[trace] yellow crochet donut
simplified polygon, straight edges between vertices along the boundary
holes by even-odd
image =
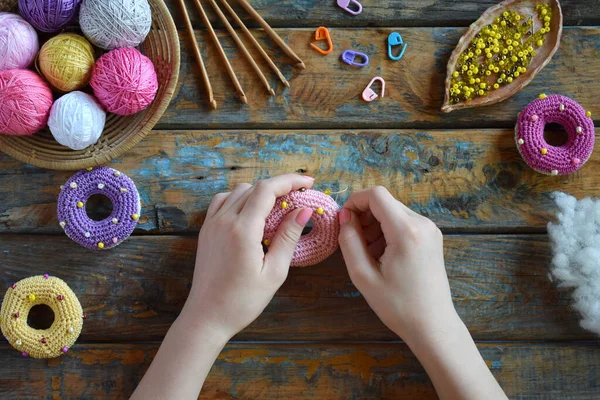
[[[58,278],[46,275],[30,277],[11,285],[4,298],[0,312],[2,333],[13,347],[21,352],[24,357],[30,356],[34,358],[55,358],[68,351],[76,341],[82,330],[84,316],[81,304],[74,293],[65,282]],[[48,306],[54,314],[54,320],[48,329],[35,329],[29,326],[28,319],[31,308],[40,305]]]

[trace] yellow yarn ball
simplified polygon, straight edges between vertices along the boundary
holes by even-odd
[[[92,74],[95,61],[95,56],[93,47],[83,36],[71,33],[65,33],[56,36],[47,41],[40,50],[38,61],[39,67],[41,72],[51,85],[59,91],[66,92],[77,90],[82,88],[88,84]]]

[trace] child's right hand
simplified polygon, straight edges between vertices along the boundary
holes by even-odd
[[[457,317],[452,301],[444,263],[442,233],[432,221],[414,212],[397,200],[384,187],[376,187],[352,194],[340,214],[341,228],[339,242],[351,279],[373,309],[389,328],[408,342],[427,334],[434,334],[454,325]]]

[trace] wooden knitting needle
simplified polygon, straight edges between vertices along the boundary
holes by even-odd
[[[238,0],[242,6],[261,26],[267,33],[286,54],[294,60],[295,60],[298,66],[303,69],[305,68],[305,64],[299,57],[281,38],[270,26],[250,4],[245,0]]]
[[[252,68],[258,76],[261,81],[271,95],[275,97],[275,91],[271,87],[269,82],[255,61],[243,42],[239,37],[230,23],[219,7],[215,0],[208,0],[232,37],[250,64]]]
[[[285,86],[290,87],[290,84],[285,77],[266,52],[262,47],[258,41],[253,35],[226,0],[220,0],[223,5],[234,19],[239,26],[246,35],[248,39],[252,42],[259,52],[263,58],[268,64],[272,70],[276,73],[279,78]]]
[[[238,79],[222,47],[206,13],[205,12],[199,0],[193,0],[208,30],[211,37],[217,46],[220,56],[233,83],[239,96],[243,103],[248,104],[248,100]]]
[[[201,55],[201,53],[194,31],[187,9],[185,5],[184,0],[179,0],[180,6],[184,16],[185,21],[188,31],[190,38],[193,44],[193,50],[201,71],[202,76],[208,96],[208,100],[210,104],[213,109],[217,109],[217,104],[215,100],[214,101],[214,96],[211,83]]]

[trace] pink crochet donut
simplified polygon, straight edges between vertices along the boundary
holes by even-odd
[[[285,216],[294,210],[300,208],[313,208],[313,214],[311,218],[312,224],[312,230],[307,234],[302,236],[295,251],[291,266],[298,267],[311,266],[323,261],[335,252],[338,247],[339,225],[338,214],[339,206],[329,195],[313,190],[301,189],[285,196],[278,198],[266,222],[263,245],[269,245]]]
[[[515,129],[515,140],[520,153],[527,164],[538,172],[550,175],[565,175],[573,172],[581,168],[591,155],[595,141],[594,124],[590,113],[587,113],[576,101],[561,95],[554,95],[546,96],[542,94],[539,98],[530,103],[520,114]],[[544,140],[544,128],[547,123],[557,123],[563,126],[568,134],[568,141],[563,146],[551,146]]]

